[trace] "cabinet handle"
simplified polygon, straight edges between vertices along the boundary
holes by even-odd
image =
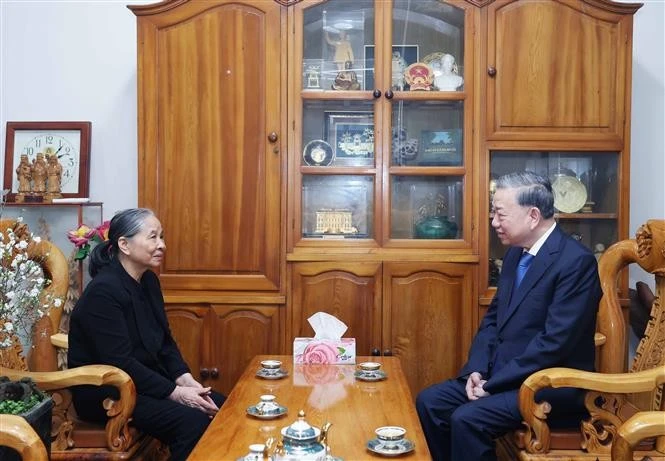
[[[380,98],[382,93],[381,92],[379,89],[375,89],[373,92],[373,97],[376,98]]]
[[[394,94],[392,90],[387,90],[385,93],[385,97],[390,100],[391,99],[393,98]]]
[[[210,373],[208,369],[206,368],[201,368],[200,371],[200,377],[203,379],[207,379],[210,375]]]
[[[372,348],[371,355],[374,356],[380,356],[381,354],[379,349],[378,348],[374,348],[373,350]]]
[[[219,377],[219,372],[218,368],[215,367],[210,370],[210,374],[213,379],[215,379]]]
[[[273,131],[268,135],[268,139],[270,143],[274,143],[278,140],[278,136],[277,133]]]
[[[495,67],[491,66],[489,66],[487,72],[490,77],[494,77],[496,75],[497,71]]]
[[[384,349],[383,355],[386,356],[392,356],[392,351],[390,349],[386,349],[385,351]]]

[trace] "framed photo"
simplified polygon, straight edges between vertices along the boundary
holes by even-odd
[[[395,90],[408,90],[409,88],[404,81],[404,70],[411,64],[419,62],[419,49],[418,45],[392,45],[392,52],[391,77],[391,88]],[[364,68],[364,90],[375,90],[374,76],[375,62],[375,45],[365,45],[364,52],[365,63]]]
[[[59,196],[66,198],[87,198],[89,193],[89,182],[91,122],[51,121],[47,122],[7,122],[3,189],[9,189],[8,201],[16,201],[17,194],[29,201],[31,197],[38,201],[49,192],[49,175],[54,176],[53,170],[57,165]],[[49,160],[53,160],[53,167]]]
[[[455,166],[462,165],[462,129],[450,129],[448,130],[423,130],[421,133],[421,139],[418,160],[418,165],[430,165]]]
[[[373,165],[374,159],[374,125],[373,112],[366,111],[350,112],[329,111],[325,113],[325,137],[334,150],[334,166],[362,166]]]

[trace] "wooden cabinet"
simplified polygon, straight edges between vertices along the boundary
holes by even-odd
[[[167,308],[167,314],[173,335],[195,376],[203,385],[210,386],[227,395],[250,361],[256,354],[276,354],[280,353],[281,327],[280,315],[285,310],[279,306],[265,305],[220,304],[216,305],[180,305],[171,302]]]
[[[344,336],[356,338],[356,351],[358,355],[394,355],[399,357],[413,395],[424,387],[454,375],[463,364],[471,340],[475,319],[474,300],[472,296],[474,266],[466,264],[407,262],[365,262],[361,263],[337,262],[307,262],[292,264],[293,280],[286,338],[314,335],[307,318],[318,311],[326,312],[340,319],[349,327]]]
[[[286,163],[286,121],[283,101],[286,93],[285,9],[275,2],[262,0],[226,1],[170,1],[152,5],[130,6],[138,19],[139,205],[152,208],[162,222],[168,247],[160,276],[168,309],[175,308],[170,317],[180,344],[194,372],[221,366],[219,380],[210,382],[217,389],[228,392],[239,371],[245,367],[252,347],[257,353],[278,352],[266,346],[277,342],[278,328],[266,319],[275,318],[284,298],[284,225],[285,214],[283,170]],[[246,311],[247,317],[235,310],[239,293],[260,294],[270,308],[259,306]],[[215,345],[196,342],[221,329],[225,336],[214,335]],[[251,316],[257,316],[249,334],[243,329]],[[220,294],[237,296],[220,300]]]
[[[640,5],[600,0],[301,0],[209,0],[169,0],[159,4],[131,7],[138,17],[139,51],[139,203],[155,209],[165,228],[169,247],[161,274],[171,320],[189,359],[202,370],[220,364],[225,389],[247,355],[259,349],[291,353],[293,337],[312,334],[306,319],[317,311],[327,311],[346,322],[361,355],[377,351],[400,355],[413,393],[433,382],[453,376],[463,362],[480,317],[491,298],[504,249],[489,226],[492,180],[501,174],[526,168],[550,176],[562,198],[557,216],[562,227],[592,248],[628,237],[630,107],[632,16]],[[251,330],[251,341],[245,342],[244,329]],[[582,203],[569,204],[572,194]]]

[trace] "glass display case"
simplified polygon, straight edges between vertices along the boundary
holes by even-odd
[[[497,151],[490,151],[489,217],[491,221],[491,196],[494,190],[493,180],[504,174],[517,171],[533,171],[550,179],[555,197],[555,218],[563,230],[592,250],[598,258],[606,248],[618,240],[619,218],[619,152],[547,151]],[[489,225],[489,286],[495,286],[501,267],[501,259],[505,249]]]
[[[69,260],[75,271],[70,272],[70,277],[75,276],[78,282],[79,294],[89,279],[87,268],[87,259],[78,263],[73,259],[77,249],[67,236],[67,232],[79,228],[83,223],[91,228],[99,226],[103,221],[103,204],[98,201],[78,204],[54,204],[32,203],[5,203],[4,208],[0,210],[0,218],[16,218],[21,217],[34,234],[55,244]]]
[[[295,184],[303,193],[294,196],[296,228],[302,233],[295,237],[295,245],[306,246],[309,239],[333,238],[338,241],[368,239],[393,246],[413,247],[412,241],[430,240],[445,249],[454,240],[464,240],[470,245],[470,214],[463,209],[469,201],[464,199],[465,188],[469,187],[467,142],[470,113],[469,97],[465,92],[465,23],[467,11],[454,5],[434,0],[384,2],[371,0],[334,0],[300,8],[296,16],[302,44],[297,46],[296,55],[302,60],[302,72],[295,86],[302,89],[295,110],[297,125],[296,141],[297,165]],[[345,226],[329,225],[334,220],[343,220]]]

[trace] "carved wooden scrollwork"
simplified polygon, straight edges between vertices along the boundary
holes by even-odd
[[[611,445],[616,435],[616,430],[623,423],[622,418],[623,410],[627,402],[626,396],[622,395],[589,391],[585,398],[585,405],[591,415],[588,420],[582,421],[581,428],[583,439],[582,448],[591,453],[609,453],[611,449]]]

